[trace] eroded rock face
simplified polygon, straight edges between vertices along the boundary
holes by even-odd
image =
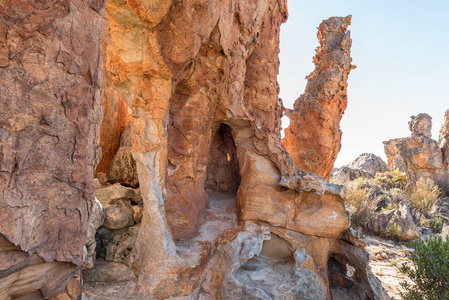
[[[286,1],[191,0],[183,1],[106,1],[101,54],[105,71],[105,119],[101,136],[105,155],[97,171],[97,197],[105,209],[105,222],[97,234],[111,236],[106,255],[108,260],[124,262],[132,267],[135,277],[126,269],[127,299],[165,298],[183,296],[223,299],[228,297],[277,299],[289,297],[328,299],[335,291],[344,291],[361,299],[379,299],[365,261],[358,261],[364,252],[356,238],[347,238],[348,216],[344,208],[342,188],[319,176],[328,176],[340,144],[339,120],[346,105],[346,79],[351,67],[349,53],[350,41],[347,29],[351,18],[332,18],[323,22],[319,31],[320,46],[315,59],[318,68],[310,76],[306,92],[295,107],[291,133],[302,123],[312,125],[306,131],[323,138],[316,142],[302,136],[304,163],[301,156],[290,157],[280,140],[280,120],[283,110],[278,94],[277,81],[280,25],[287,19]],[[8,276],[8,286],[0,289],[0,295],[7,297],[22,294],[40,293],[50,297],[64,290],[63,297],[76,298],[79,294],[79,271],[89,211],[86,201],[93,201],[93,175],[98,156],[96,123],[101,83],[98,76],[102,67],[98,60],[102,1],[72,1],[45,6],[44,22],[40,19],[39,8],[25,4],[5,10],[8,18],[24,10],[24,19],[14,19],[8,27],[9,49],[0,43],[0,72],[6,71],[8,90],[14,99],[6,107],[6,116],[1,123],[2,158],[8,157],[1,178],[3,201],[7,207],[0,214],[21,213],[12,225],[2,220],[0,231],[9,241],[19,245],[13,249],[17,264],[4,266],[0,276]],[[21,267],[33,265],[35,259],[56,270],[51,283],[41,279],[46,269],[31,278]],[[208,178],[210,194],[228,192],[231,196],[217,197],[212,206],[204,186]],[[141,215],[130,205],[137,197],[133,188],[139,184]],[[357,274],[352,279],[338,280],[347,270],[346,263],[351,264]],[[119,283],[111,290],[104,291],[105,297],[117,297],[124,285]],[[29,101],[34,96],[51,99],[45,102]],[[46,20],[53,8],[58,12],[54,20]],[[316,162],[310,153],[329,158]],[[23,107],[31,107],[30,113],[16,114]],[[36,43],[39,47],[37,53],[26,43]],[[113,286],[121,277],[111,274]],[[141,219],[139,226],[129,227],[136,219]],[[18,269],[22,284],[15,284]],[[14,30],[23,29],[33,31],[17,34]],[[92,229],[100,223],[92,219]],[[12,248],[6,242],[0,249]],[[31,22],[20,28],[22,20]],[[35,56],[26,56],[30,50]],[[330,84],[321,86],[323,80]]]
[[[7,241],[16,246],[14,254],[10,257],[20,268],[8,268],[8,279],[0,272],[0,282],[14,278],[12,288],[1,286],[0,298],[7,299],[12,296],[29,294],[40,291],[47,298],[63,290],[82,264],[87,222],[94,197],[93,174],[100,156],[99,139],[99,126],[102,118],[101,101],[102,73],[99,52],[103,7],[102,1],[57,0],[53,1],[1,1],[0,6],[0,104],[1,108],[0,119],[0,233]],[[26,266],[34,269],[32,277],[27,277]],[[74,299],[79,295],[79,291],[67,296]]]
[[[447,122],[444,123],[440,131],[440,141],[439,143],[431,138],[431,117],[426,114],[420,114],[417,116],[412,116],[409,125],[411,132],[411,137],[395,139],[384,142],[385,152],[388,158],[389,167],[403,169],[406,174],[408,186],[412,186],[422,177],[431,179],[442,187],[449,179],[448,165],[444,157],[446,149],[446,140]],[[445,115],[445,122],[447,118]]]
[[[285,137],[282,141],[298,168],[328,179],[341,146],[341,131],[338,125],[347,106],[347,80],[349,73],[355,66],[351,65],[350,49],[351,45],[350,33],[347,29],[351,21],[351,16],[344,18],[331,18],[323,22],[318,29],[318,38],[320,43],[313,61],[316,69],[307,77],[308,81],[305,92],[295,101],[293,111],[285,110],[285,114],[290,118],[290,125],[285,131]]]
[[[411,121],[409,123],[409,128],[413,137],[416,136],[422,136],[426,137],[431,138],[432,134],[431,132],[432,126],[432,118],[428,114],[422,113],[420,115],[414,116],[411,117]]]
[[[392,140],[385,141],[383,142],[384,146],[384,150],[387,157],[389,167],[393,169],[397,169],[401,171],[402,172],[406,171],[405,170],[404,162],[402,158],[398,153],[396,149],[396,144],[402,139],[390,139]]]

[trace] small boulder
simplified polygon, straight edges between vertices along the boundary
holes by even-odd
[[[131,255],[140,227],[139,225],[128,228],[123,232],[114,236],[114,237],[109,243],[106,249],[106,260],[109,261],[124,263],[130,266],[133,260]]]
[[[123,186],[119,184],[116,184],[96,190],[96,196],[103,206],[107,206],[110,203],[115,200],[124,199],[128,199],[133,198],[136,196],[134,190],[131,188]]]
[[[95,178],[94,181],[94,186],[95,190],[101,189],[102,187],[102,185],[100,181],[98,180],[100,179]]]
[[[401,202],[398,209],[389,210],[381,213],[378,215],[371,218],[367,226],[370,231],[375,234],[380,236],[389,237],[395,237],[403,241],[407,241],[419,238],[419,229],[415,224],[410,213],[408,206],[406,202]]]
[[[133,207],[132,205],[133,212],[134,210],[133,218],[136,223],[140,223],[142,218],[143,214],[142,208],[136,205],[134,205]]]
[[[114,230],[119,229],[130,226],[134,225],[134,221],[133,217],[134,213],[130,201],[126,199],[122,199],[113,202],[109,204],[105,207],[105,217],[104,226],[109,229]]]
[[[109,282],[124,281],[135,280],[135,276],[132,270],[127,265],[119,263],[113,262],[108,262],[100,259],[94,269],[88,270],[83,271],[83,283],[98,282]]]

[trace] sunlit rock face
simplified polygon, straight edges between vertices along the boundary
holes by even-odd
[[[327,177],[339,148],[340,134],[338,124],[346,104],[346,78],[351,68],[349,50],[351,43],[347,29],[351,18],[331,18],[320,25],[319,34],[320,47],[316,56],[317,70],[310,76],[308,88],[296,107],[318,105],[318,109],[294,110],[292,133],[301,122],[312,124],[304,130],[323,139],[318,142],[296,137],[289,145],[301,145],[301,151],[318,154],[324,160],[314,165],[301,159],[302,152],[287,152],[280,140],[280,119],[283,113],[277,81],[280,25],[287,19],[286,1],[273,0],[257,1],[117,1],[91,2],[74,1],[41,8],[42,4],[14,6],[2,3],[0,12],[13,20],[7,27],[6,49],[0,44],[0,68],[8,88],[2,93],[10,99],[1,121],[2,187],[1,249],[7,249],[20,263],[3,265],[0,275],[13,283],[0,288],[0,296],[42,295],[59,299],[76,299],[80,293],[80,272],[84,244],[89,272],[87,300],[114,297],[121,299],[146,299],[182,296],[205,299],[253,298],[272,299],[298,298],[309,299],[328,299],[337,292],[355,299],[382,299],[382,291],[370,274],[362,244],[348,229],[348,220],[341,187],[327,182]],[[91,248],[96,231],[110,237],[100,269],[95,269],[95,252]],[[105,153],[97,168],[96,192],[103,209],[92,209],[95,168],[99,158],[99,143]],[[94,281],[112,277],[102,294]],[[21,269],[37,264],[39,272],[32,277]],[[122,270],[130,286],[123,286],[115,270]],[[51,283],[41,279],[50,269],[55,279]],[[28,276],[18,285],[14,277]],[[316,92],[321,81],[330,83]],[[100,105],[104,109],[104,119],[101,124]],[[20,18],[14,15],[23,10],[27,13]],[[345,277],[348,270],[353,270],[356,275]],[[55,19],[46,19],[53,10]],[[9,222],[7,215],[16,217]]]
[[[350,49],[352,42],[348,28],[351,21],[351,16],[344,18],[331,18],[325,21],[319,26],[317,35],[320,43],[313,61],[316,69],[307,77],[308,82],[304,93],[295,101],[293,110],[286,110],[286,114],[290,120],[290,125],[285,131],[285,137],[282,141],[298,168],[318,175],[328,179],[341,146],[341,137],[342,133],[339,126],[342,116],[347,106],[347,81],[349,73],[355,66],[351,65]]]
[[[445,120],[440,131],[440,141],[438,142],[432,139],[431,133],[432,123],[432,118],[427,114],[420,114],[416,116],[412,116],[409,125],[411,136],[404,138],[390,140],[384,142],[385,152],[388,159],[388,163],[391,168],[398,168],[402,170],[406,173],[408,185],[413,186],[421,177],[431,179],[442,187],[446,186],[449,179],[448,165],[446,157],[447,145],[447,133],[448,113],[446,112]]]

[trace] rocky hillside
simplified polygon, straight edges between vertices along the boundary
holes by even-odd
[[[170,1],[57,0],[53,1],[0,1],[0,98],[3,110],[0,114],[0,299],[79,299],[83,289],[85,299],[158,299],[176,297],[211,299],[386,299],[386,295],[368,267],[368,256],[356,234],[350,230],[341,187],[327,182],[340,146],[339,122],[346,106],[347,77],[351,69],[349,25],[352,17],[333,17],[322,22],[318,29],[319,46],[314,60],[316,68],[308,78],[308,86],[291,111],[283,109],[277,82],[280,26],[288,17],[286,0],[246,1]],[[285,141],[280,140],[280,119],[284,112],[292,121]]]

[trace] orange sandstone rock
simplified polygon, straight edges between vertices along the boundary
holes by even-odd
[[[347,105],[347,81],[349,72],[356,67],[351,64],[350,50],[351,44],[350,33],[347,29],[351,21],[351,16],[343,18],[331,18],[322,22],[318,29],[318,37],[320,44],[316,51],[316,55],[313,60],[316,69],[307,77],[308,82],[304,93],[295,102],[293,110],[285,109],[285,114],[290,120],[290,125],[285,131],[285,137],[282,141],[298,168],[328,179],[341,146],[341,132],[339,124]]]
[[[402,167],[405,172],[407,177],[408,185],[411,186],[422,177],[431,179],[442,186],[449,178],[448,167],[444,160],[446,123],[442,126],[440,137],[440,144],[431,138],[431,117],[426,114],[420,114],[417,116],[412,116],[409,125],[411,132],[411,137],[389,140],[384,143],[389,165],[392,168]]]

